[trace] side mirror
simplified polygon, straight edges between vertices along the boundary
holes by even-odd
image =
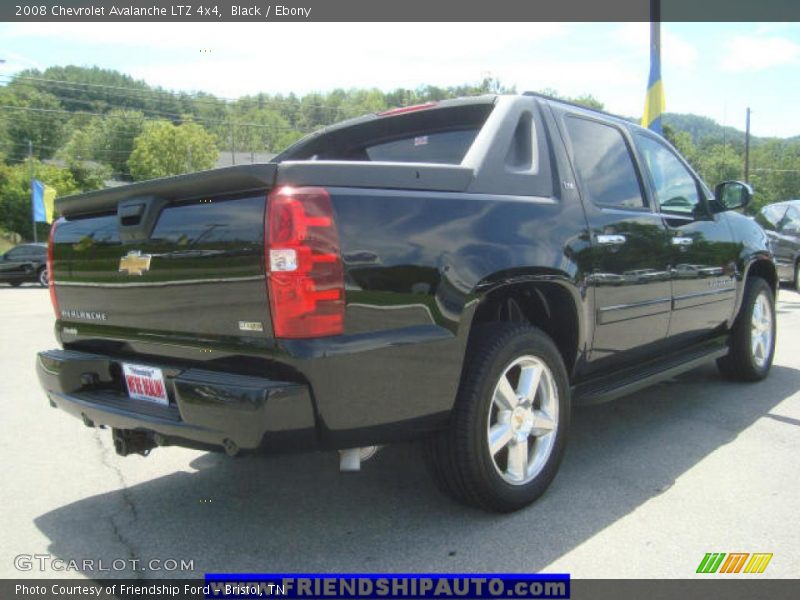
[[[723,211],[733,210],[745,207],[751,201],[753,194],[753,190],[748,184],[738,181],[726,181],[717,185],[715,189],[715,198]]]

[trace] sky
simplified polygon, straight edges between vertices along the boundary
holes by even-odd
[[[0,75],[9,75],[24,69],[70,64],[115,69],[167,89],[208,92],[230,98],[260,92],[303,93],[341,88],[375,87],[385,90],[427,84],[445,86],[477,82],[489,74],[519,91],[549,88],[570,96],[590,94],[605,104],[606,110],[627,116],[641,117],[649,69],[649,23],[266,23],[0,23]],[[662,28],[662,74],[668,111],[708,116],[722,124],[744,129],[746,106],[752,109],[751,130],[754,135],[785,137],[800,135],[800,23],[663,23]]]

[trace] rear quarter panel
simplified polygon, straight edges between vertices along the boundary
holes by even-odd
[[[569,289],[580,304],[587,302],[580,256],[588,256],[583,213],[578,201],[567,202],[550,198],[438,192],[332,188],[331,193],[339,227],[346,278],[346,336],[286,345],[292,354],[325,359],[295,365],[310,377],[320,417],[331,434],[348,437],[352,443],[367,443],[371,429],[384,440],[385,431],[378,431],[395,423],[414,424],[405,432],[426,429],[448,414],[455,399],[473,314],[483,294],[502,286],[537,280],[557,281]]]

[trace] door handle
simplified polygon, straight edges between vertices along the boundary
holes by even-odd
[[[672,239],[672,245],[677,246],[688,246],[693,244],[693,238],[687,237],[678,236],[674,236]]]
[[[624,235],[616,234],[598,234],[596,237],[598,244],[605,245],[621,245],[625,243],[627,239]]]

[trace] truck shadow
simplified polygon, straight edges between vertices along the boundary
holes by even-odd
[[[574,416],[570,446],[560,472],[550,490],[535,505],[512,515],[493,515],[456,505],[439,493],[428,476],[415,444],[387,447],[358,474],[339,475],[336,453],[231,459],[219,454],[202,454],[188,464],[195,472],[178,472],[66,505],[34,519],[37,526],[51,541],[50,552],[65,559],[92,555],[110,560],[120,557],[194,559],[194,573],[181,573],[186,577],[206,572],[537,571],[672,486],[675,480],[718,448],[735,440],[738,435],[800,387],[799,371],[776,365],[767,381],[749,386],[722,381],[712,364],[630,397],[608,404],[578,409]],[[110,466],[125,474],[125,461],[111,455]],[[112,533],[97,524],[110,518]],[[143,577],[169,576],[163,572],[148,572]]]

